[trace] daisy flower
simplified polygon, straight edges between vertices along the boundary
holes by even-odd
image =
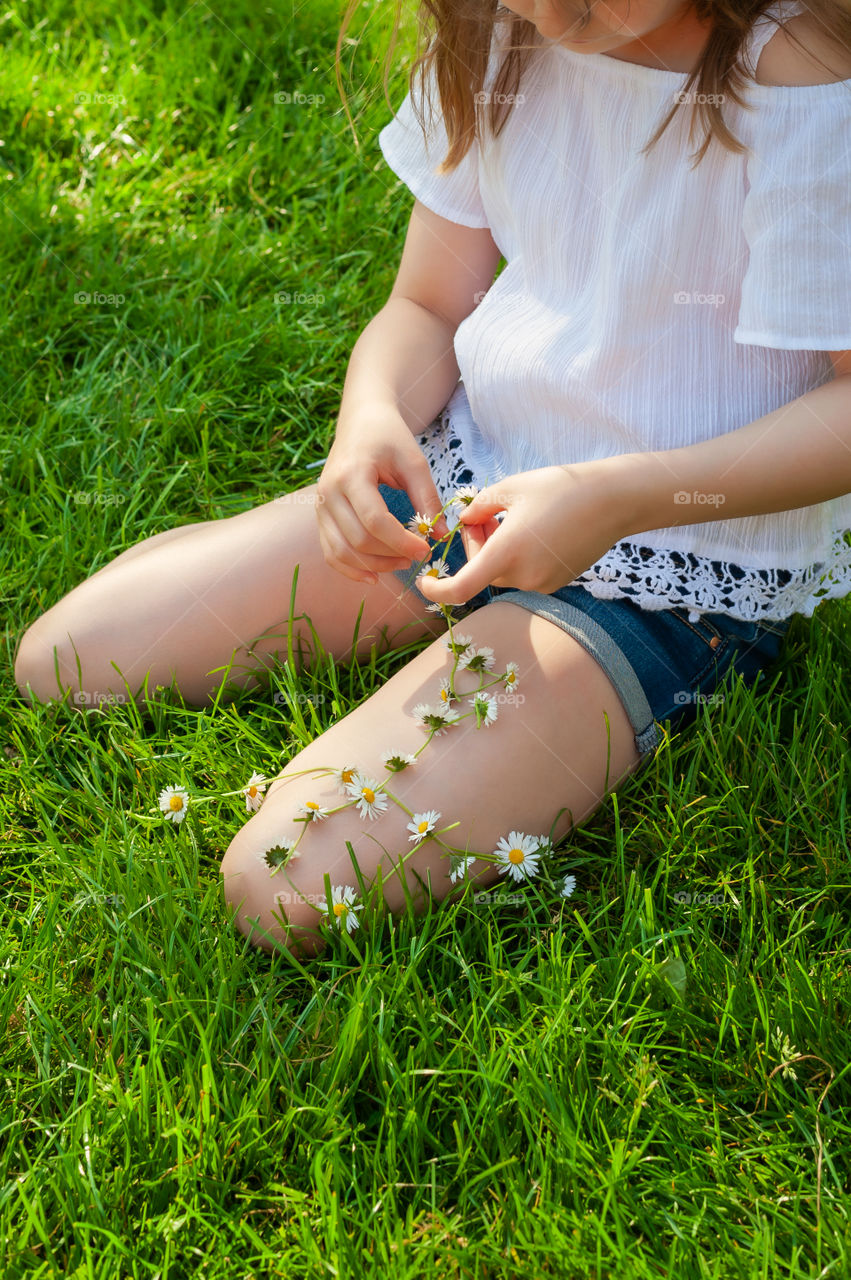
[[[414,708],[412,713],[417,724],[426,732],[434,731],[436,737],[440,735],[459,720],[459,713],[451,708],[426,704],[418,704]]]
[[[377,780],[369,779],[357,774],[347,788],[349,795],[357,798],[357,807],[362,817],[373,819],[377,818],[387,807],[388,802],[386,796],[380,789],[381,784]]]
[[[545,834],[543,834],[534,838],[537,844],[539,853],[550,850],[551,844],[549,836]]]
[[[442,679],[439,694],[439,700],[441,705],[449,705],[453,700],[453,695],[451,687],[451,682],[449,678]]]
[[[451,652],[457,654],[462,654],[472,646],[472,637],[451,633],[443,637],[443,645]]]
[[[348,786],[353,782],[357,775],[358,771],[356,766],[352,764],[347,764],[343,768],[333,771],[332,776],[342,794],[346,795]]]
[[[186,815],[189,799],[186,789],[182,786],[168,786],[161,791],[158,800],[159,806],[166,819],[178,824],[183,820]]]
[[[455,884],[458,878],[466,877],[470,867],[476,860],[475,855],[450,855],[450,880]]]
[[[432,522],[426,515],[416,512],[414,516],[409,519],[406,527],[416,534],[425,537],[432,536]]]
[[[295,841],[282,839],[258,853],[258,860],[270,869],[271,875],[276,872],[292,858],[301,857],[300,849],[293,852]]]
[[[575,875],[569,874],[564,877],[563,887],[561,891],[561,896],[566,898],[571,896],[573,894],[576,884]]]
[[[530,878],[537,873],[540,854],[537,851],[536,839],[516,831],[511,831],[507,838],[501,838],[494,853],[498,861],[499,874],[509,873],[516,881]]]
[[[434,613],[442,614],[445,608],[449,608],[451,606],[446,606],[439,602],[430,602],[425,607],[426,611]]]
[[[362,909],[362,904],[358,904],[355,890],[350,886],[334,886],[332,890],[332,913],[334,921],[342,931],[343,920],[350,933],[360,926],[356,912]]]
[[[329,811],[313,801],[308,801],[301,804],[298,809],[298,820],[302,820],[306,819],[311,822],[320,820],[325,818]]]
[[[477,728],[487,727],[497,719],[498,707],[495,697],[491,696],[484,692],[480,692],[468,700],[476,711]]]
[[[469,506],[477,495],[479,491],[478,487],[474,485],[465,485],[458,488],[452,496],[451,501],[460,503],[465,506]]]
[[[483,671],[494,668],[494,650],[488,646],[481,646],[477,649],[471,645],[459,658],[458,666],[459,670],[467,669],[475,671]]]
[[[418,842],[424,839],[434,831],[437,822],[442,815],[437,811],[432,810],[421,813],[414,814],[412,822],[407,823],[407,829],[414,834],[409,835],[409,841]]]
[[[263,792],[265,792],[267,780],[264,774],[255,772],[251,776],[248,783],[242,793],[245,798],[247,811],[252,812],[258,810],[263,800]]]
[[[399,772],[416,763],[416,757],[413,753],[394,752],[396,753],[384,752],[381,756],[381,760],[387,770],[391,772]]]
[[[431,562],[428,567],[421,572],[420,577],[429,576],[441,579],[450,576],[444,560],[440,559],[436,559]]]
[[[506,667],[506,670],[503,677],[503,683],[506,689],[516,689],[519,684],[519,668],[517,664],[513,662],[509,662]]]

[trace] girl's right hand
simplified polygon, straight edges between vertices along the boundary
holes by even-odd
[[[327,563],[353,581],[375,584],[379,573],[408,568],[412,560],[425,560],[432,552],[426,539],[408,530],[387,508],[377,486],[381,483],[406,490],[416,511],[431,517],[440,510],[441,502],[425,458],[405,420],[391,407],[380,407],[370,412],[368,418],[339,420],[334,442],[317,484],[317,515],[321,548]],[[434,527],[437,535],[449,532],[443,515]]]

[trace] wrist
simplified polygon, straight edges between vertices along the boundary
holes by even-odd
[[[677,496],[682,487],[672,460],[659,453],[645,452],[617,455],[588,464],[598,469],[597,481],[615,515],[619,539],[626,539],[652,529],[680,525],[694,520],[694,513]]]

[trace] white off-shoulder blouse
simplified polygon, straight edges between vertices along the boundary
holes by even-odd
[[[386,163],[420,201],[441,216],[466,226],[489,228],[506,265],[454,336],[461,379],[443,413],[421,440],[443,501],[449,497],[463,468],[479,486],[537,467],[694,444],[757,420],[834,377],[828,351],[851,349],[851,81],[794,87],[747,84],[747,107],[724,103],[725,120],[748,149],[736,155],[714,141],[699,166],[689,167],[701,130],[689,141],[690,105],[683,108],[648,155],[638,154],[688,79],[686,74],[637,65],[602,54],[581,54],[551,42],[534,51],[503,132],[473,146],[457,169],[443,177],[434,171],[448,151],[436,90],[425,138],[408,95],[377,139]],[[695,523],[643,532],[639,541],[620,541],[575,581],[600,598],[628,597],[647,610],[685,605],[692,616],[719,611],[750,620],[781,620],[797,612],[809,617],[820,600],[851,593],[851,495],[790,511],[718,521],[699,519],[712,495],[686,494]],[[749,74],[778,23],[804,8],[787,0],[763,14],[741,56]],[[493,56],[484,88],[492,84],[498,62]]]

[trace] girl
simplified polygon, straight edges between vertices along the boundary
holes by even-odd
[[[390,912],[458,891],[465,870],[479,886],[530,873],[547,831],[557,841],[594,811],[606,793],[651,757],[659,741],[657,724],[693,718],[697,699],[707,698],[731,671],[752,684],[775,658],[790,617],[851,590],[851,2],[738,0],[425,0],[435,35],[379,143],[388,165],[415,195],[396,283],[351,352],[334,442],[318,483],[229,519],[180,527],[125,551],[33,623],[20,646],[17,681],[43,699],[60,687],[95,693],[177,680],[185,698],[201,703],[217,688],[216,670],[233,657],[255,683],[281,650],[294,567],[298,566],[295,614],[308,615],[323,643],[340,660],[363,653],[382,635],[392,644],[434,637],[369,699],[290,761],[223,859],[224,891],[238,928],[267,951],[281,946],[314,955],[323,946],[325,913],[332,922],[354,928],[361,904],[347,841],[365,883],[379,886]],[[452,538],[445,566],[416,576],[448,530],[438,514],[461,485],[464,539]],[[451,724],[490,671],[502,672],[472,717]],[[446,645],[446,605],[464,625]],[[438,829],[471,858],[450,861]],[[350,649],[357,611],[364,609],[357,654]],[[310,627],[303,615],[293,623],[307,645]],[[689,152],[698,124],[705,134],[696,156]]]

